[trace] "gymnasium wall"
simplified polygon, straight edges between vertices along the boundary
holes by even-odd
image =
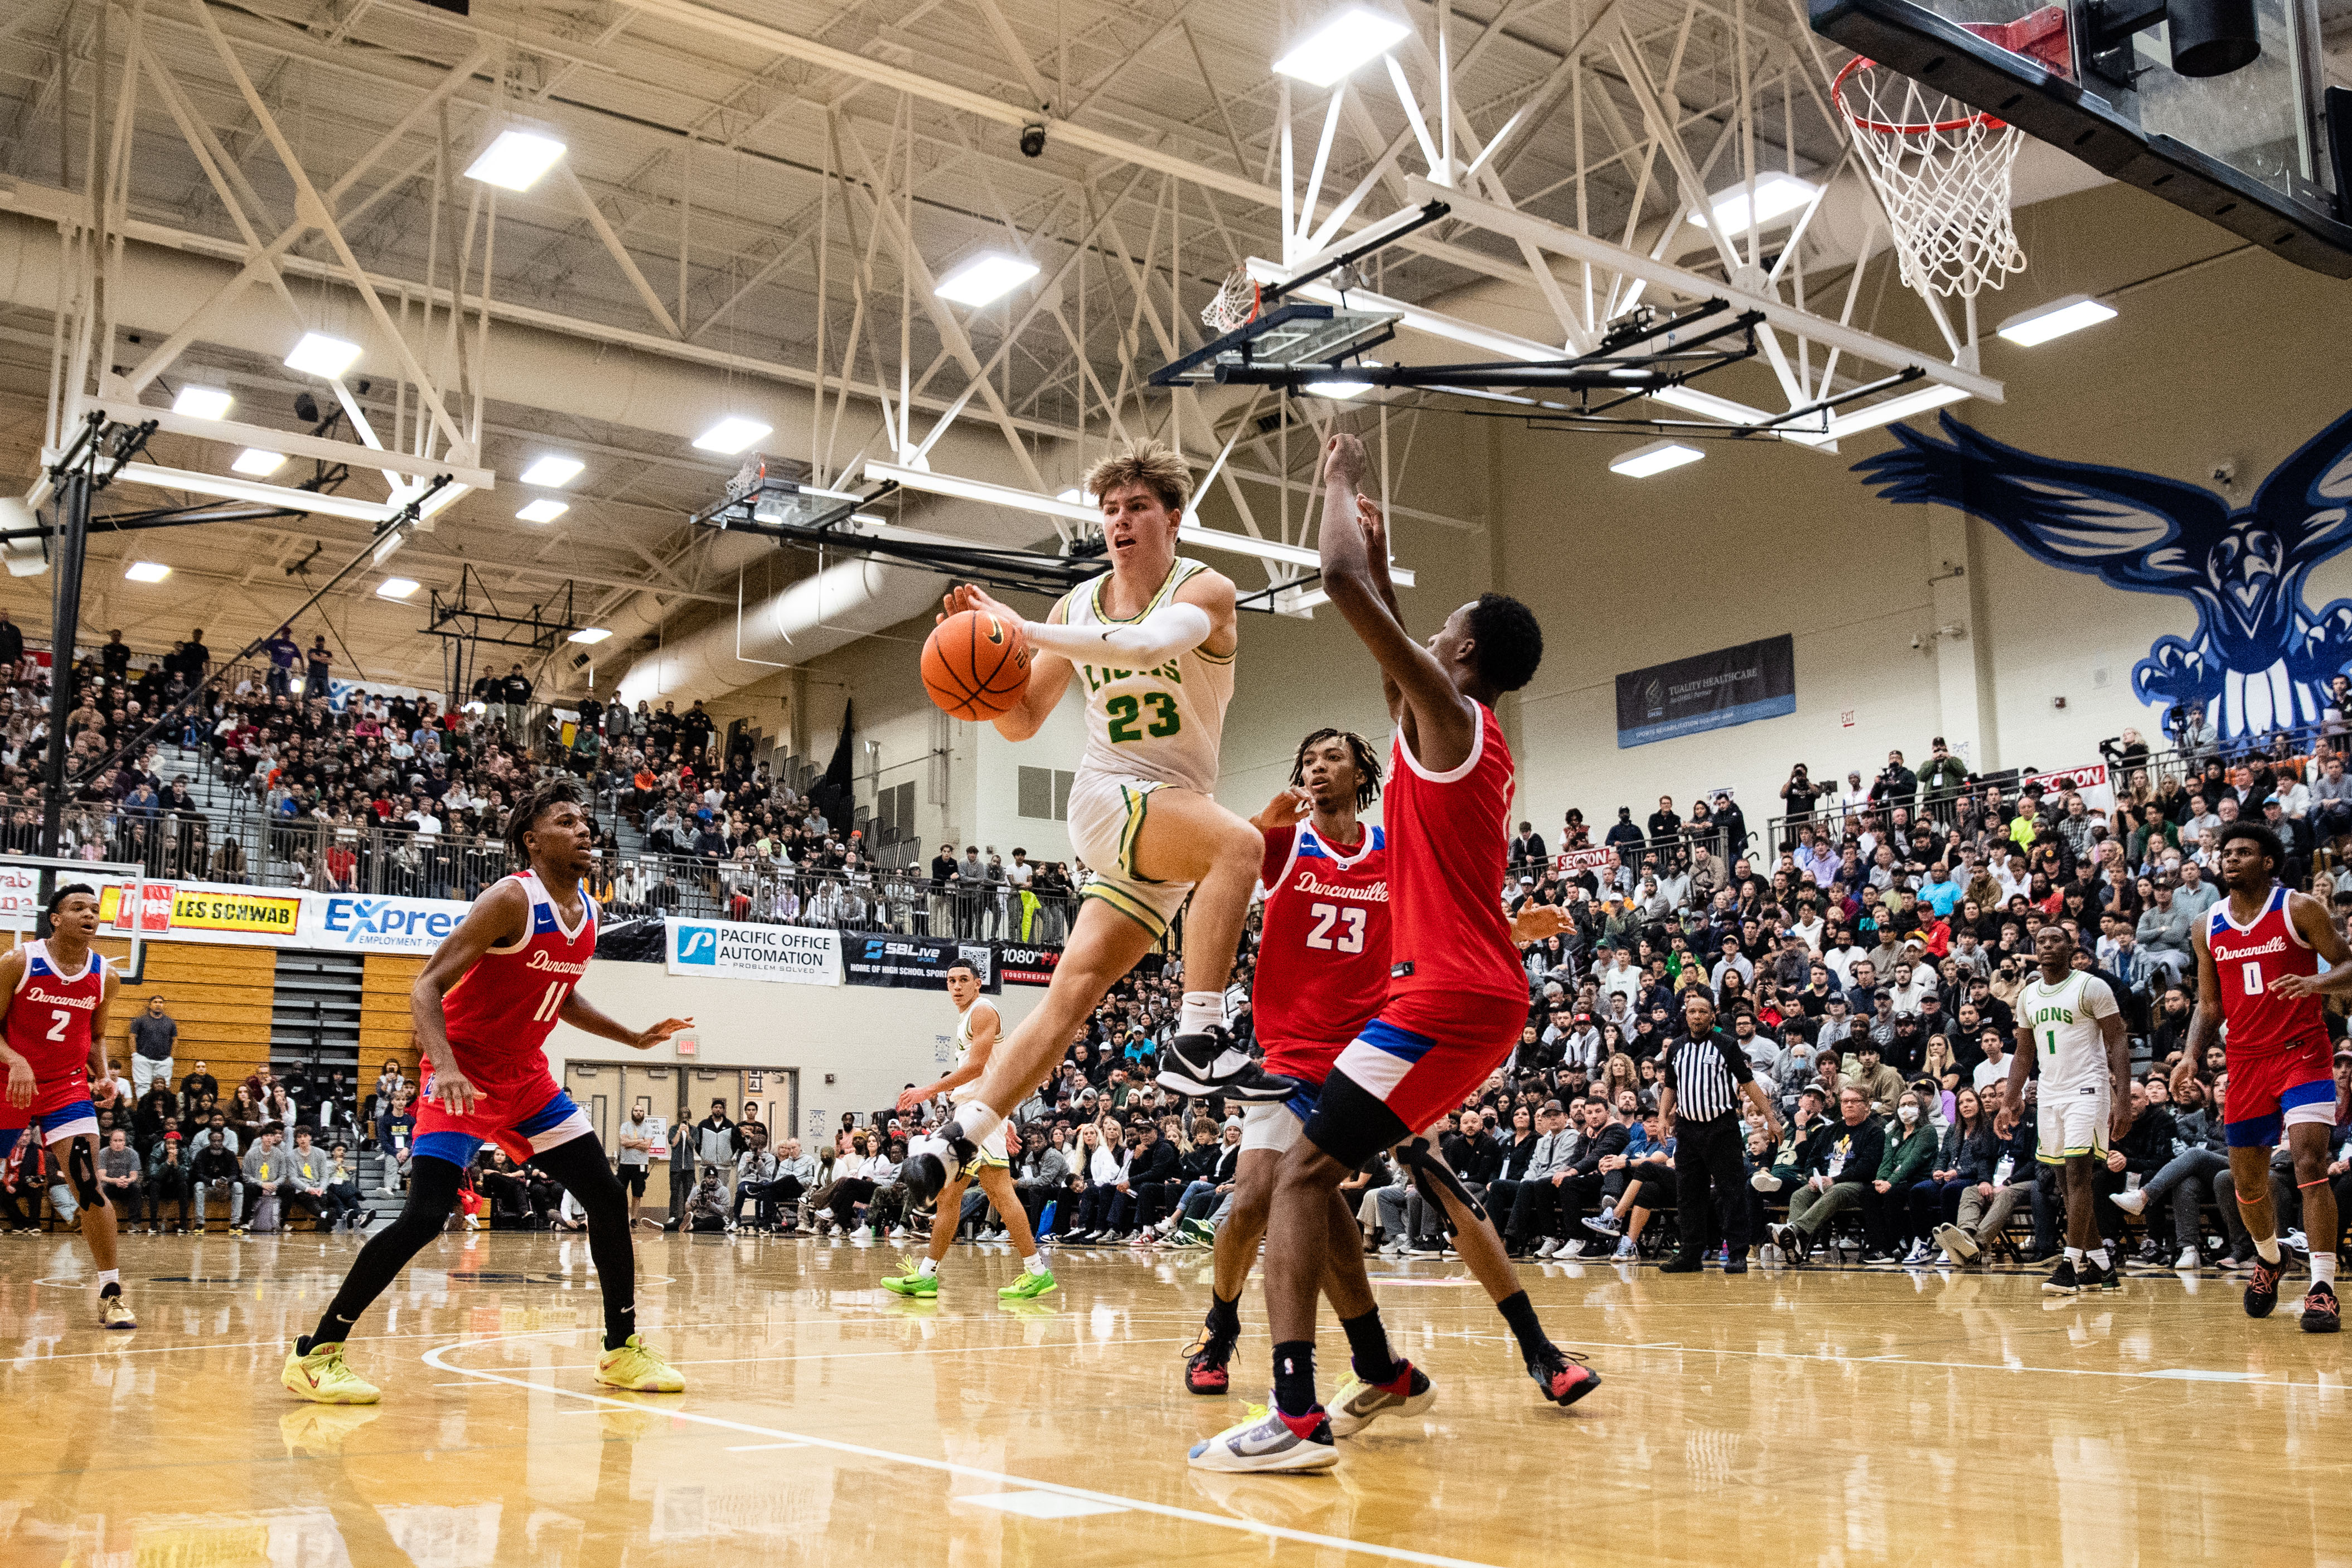
[[[610,1016],[639,1028],[668,1016],[693,1018],[699,1047],[689,1063],[707,1067],[799,1069],[802,1125],[837,1124],[841,1110],[873,1111],[889,1103],[908,1082],[929,1082],[949,1066],[956,1014],[944,991],[790,985],[760,981],[671,975],[662,964],[599,961],[582,983],[583,994]],[[677,1062],[679,1058],[671,1044],[641,1053],[560,1024],[546,1048],[558,1082],[570,1060]],[[1008,1027],[1027,1016],[1045,994],[1042,987],[1008,986],[993,1000]]]

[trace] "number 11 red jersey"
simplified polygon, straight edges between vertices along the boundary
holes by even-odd
[[[1378,1012],[1387,996],[1390,912],[1385,834],[1379,826],[1364,826],[1362,838],[1351,848],[1327,843],[1309,823],[1267,835],[1261,879],[1267,889],[1253,986],[1253,1025],[1270,1072],[1320,1084],[1341,1050]]]
[[[522,872],[512,877],[528,894],[530,920],[519,943],[488,951],[446,994],[444,1004],[446,1033],[457,1065],[476,1086],[502,1100],[515,1099],[524,1110],[536,1108],[530,1095],[543,1086],[551,1087],[543,1046],[554,1028],[563,1001],[577,984],[593,955],[597,935],[596,904],[583,889],[583,912],[578,928],[566,931],[553,900],[537,877]],[[423,1092],[431,1093],[429,1066]]]

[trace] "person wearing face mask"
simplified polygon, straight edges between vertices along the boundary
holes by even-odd
[[[1916,1090],[1904,1090],[1897,1100],[1894,1123],[1888,1127],[1878,1173],[1863,1197],[1866,1246],[1864,1263],[1893,1263],[1904,1257],[1909,1187],[1924,1177],[1938,1148],[1938,1139]]]

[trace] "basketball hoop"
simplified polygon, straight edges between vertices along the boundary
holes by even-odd
[[[1849,121],[1855,142],[1887,210],[1904,284],[1916,289],[1973,298],[1983,287],[2000,288],[2026,264],[2011,222],[2011,172],[2023,138],[2014,127],[1863,57],[1846,64],[1833,82],[1832,97]]]
[[[1236,330],[1255,319],[1260,309],[1260,288],[1244,267],[1235,270],[1226,278],[1214,297],[1201,313],[1201,321],[1220,336]]]

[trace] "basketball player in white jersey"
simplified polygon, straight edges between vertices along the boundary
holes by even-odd
[[[1005,1115],[1048,1075],[1093,1007],[1161,938],[1190,898],[1183,943],[1183,1000],[1176,1036],[1164,1056],[1159,1082],[1180,1092],[1267,1102],[1286,1098],[1295,1086],[1265,1073],[1230,1040],[1222,1024],[1223,998],[1259,868],[1264,844],[1257,829],[1214,801],[1223,714],[1232,695],[1238,638],[1235,589],[1228,578],[1175,552],[1191,482],[1181,458],[1149,441],[1091,469],[1085,486],[1099,501],[1110,572],[1067,593],[1042,622],[1025,621],[973,585],[959,586],[944,599],[946,613],[978,610],[1018,622],[1034,653],[1024,697],[994,724],[1008,741],[1033,737],[1076,677],[1085,683],[1087,737],[1067,806],[1073,848],[1090,872],[1076,922],[1044,1001],[993,1054],[976,1091],[944,1131],[912,1152],[901,1176],[919,1203],[931,1200],[1001,1126]]]
[[[2011,1115],[2022,1117],[2029,1065],[2039,1065],[2037,1159],[2062,1167],[2067,1231],[2063,1258],[2043,1283],[2043,1289],[2059,1295],[2119,1289],[2122,1284],[2095,1226],[2094,1178],[2113,1138],[2121,1139],[2130,1123],[2128,1043],[2117,1002],[2106,983],[2087,970],[2071,967],[2076,947],[2063,925],[2052,921],[2034,934],[2038,969],[2012,1003],[2018,1038],[2004,1091]]]
[[[966,1182],[976,1181],[995,1207],[1025,1266],[1019,1279],[997,1292],[1006,1300],[1034,1300],[1057,1289],[1055,1278],[1043,1260],[1011,1175],[1004,1131],[1002,1126],[977,1147],[977,1156],[940,1190],[925,1259],[881,1283],[899,1296],[937,1298],[939,1266],[954,1240]],[[981,996],[981,980],[971,964],[959,961],[949,967],[946,978],[948,993],[958,1010],[955,1064],[950,1074],[931,1084],[905,1089],[896,1104],[901,1115],[938,1094],[948,1093],[959,1103],[970,1098],[970,1087],[980,1079],[1000,1038],[1001,1020],[995,1005]]]

